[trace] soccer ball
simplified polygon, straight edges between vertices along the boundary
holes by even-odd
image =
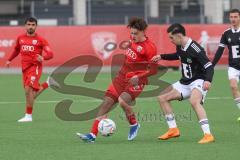
[[[110,136],[114,133],[116,129],[116,125],[115,122],[110,119],[103,119],[99,122],[98,127],[98,131],[102,134],[100,135],[106,136]]]

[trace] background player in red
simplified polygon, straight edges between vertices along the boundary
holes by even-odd
[[[26,102],[26,113],[24,117],[17,121],[20,122],[31,122],[32,120],[32,112],[33,108],[34,100],[41,92],[47,88],[48,88],[49,84],[48,82],[44,82],[44,83],[40,85],[39,82],[42,72],[42,63],[44,60],[48,60],[52,58],[53,58],[53,54],[49,47],[48,42],[37,34],[38,33],[35,33],[37,26],[37,20],[34,18],[30,17],[25,20],[25,23],[26,33],[19,36],[18,36],[15,47],[13,52],[6,63],[6,65],[8,68],[12,60],[20,54],[21,56],[22,69],[23,79],[23,83],[25,92]],[[43,56],[43,50],[45,54]]]
[[[145,34],[146,29],[148,25],[142,18],[136,18],[131,18],[127,27],[130,28],[131,40],[129,46],[126,51],[124,63],[122,67],[110,85],[107,90],[103,101],[98,112],[97,117],[93,123],[91,133],[87,134],[76,133],[83,141],[88,142],[94,142],[96,137],[98,133],[98,124],[101,119],[105,117],[103,116],[108,113],[117,102],[119,102],[119,104],[123,109],[130,125],[130,129],[128,137],[128,140],[133,140],[137,135],[138,130],[140,126],[137,121],[134,113],[132,109],[131,104],[134,100],[142,91],[144,87],[147,83],[147,77],[152,75],[157,72],[157,64],[151,63],[151,58],[156,55],[156,48],[155,44],[148,39]]]

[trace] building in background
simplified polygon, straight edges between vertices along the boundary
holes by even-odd
[[[126,24],[129,18],[133,16],[137,16],[144,17],[149,23],[158,24],[166,24],[175,22],[186,23],[202,23],[200,24],[214,23],[219,24],[228,22],[227,13],[231,8],[240,8],[240,0],[0,0],[0,25],[17,25],[22,24],[25,17],[31,16],[38,17],[40,25],[85,25],[118,24]]]

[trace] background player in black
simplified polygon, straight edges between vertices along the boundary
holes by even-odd
[[[190,38],[185,35],[185,28],[180,24],[172,24],[167,31],[172,43],[176,45],[177,53],[169,54],[164,54],[158,55],[152,58],[152,62],[157,62],[162,59],[165,60],[180,60],[182,67],[182,76],[181,80],[175,83],[160,94],[158,98],[161,108],[165,115],[166,120],[168,124],[169,128],[168,132],[167,132],[158,138],[164,140],[171,138],[180,136],[179,130],[177,127],[172,109],[170,102],[174,100],[180,100],[188,98],[193,108],[197,115],[199,122],[204,133],[204,137],[198,143],[206,143],[213,142],[214,138],[210,131],[207,116],[202,104],[204,100],[207,91],[210,88],[212,79],[214,73],[212,64],[207,57],[205,52],[203,48],[198,44]]]
[[[240,73],[240,11],[237,9],[232,9],[229,14],[230,24],[231,22],[231,27],[224,32],[221,38],[219,46],[217,51],[213,60],[213,65],[215,66],[221,57],[226,46],[228,47],[229,53],[228,62],[229,60],[228,74],[230,85],[231,91],[237,106],[240,110],[240,92],[238,86],[239,79]],[[240,121],[240,117],[239,116],[238,121]]]

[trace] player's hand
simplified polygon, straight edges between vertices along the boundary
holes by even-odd
[[[211,82],[207,81],[204,81],[203,86],[204,91],[205,90],[209,90],[211,86]]]
[[[123,41],[120,45],[121,49],[126,49],[130,47],[131,45],[131,41],[130,40],[128,41]]]
[[[42,62],[44,60],[42,56],[41,55],[37,55],[37,61]]]
[[[160,59],[161,61],[161,56],[159,55],[155,55],[157,56],[152,57],[151,61],[155,63],[157,63]]]
[[[5,67],[6,66],[8,69],[10,67],[11,61],[6,61]]]
[[[138,85],[139,79],[140,78],[136,75],[135,75],[131,78],[130,78],[129,82],[134,86]]]

